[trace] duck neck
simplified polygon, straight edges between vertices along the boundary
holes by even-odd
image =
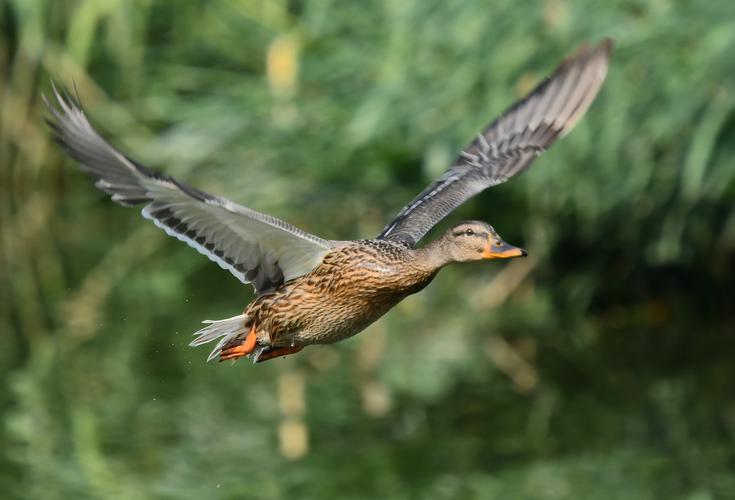
[[[425,246],[416,250],[418,261],[429,270],[433,272],[436,272],[444,266],[454,261],[445,242],[444,238],[440,238],[429,243]]]

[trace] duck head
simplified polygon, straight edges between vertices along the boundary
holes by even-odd
[[[472,261],[527,256],[527,252],[523,249],[511,245],[505,242],[489,224],[479,221],[465,221],[451,228],[440,238],[442,251],[449,262],[468,262]]]

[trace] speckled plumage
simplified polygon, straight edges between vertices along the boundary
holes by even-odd
[[[416,250],[392,242],[376,240],[363,240],[345,244],[326,254],[322,263],[309,273],[288,283],[271,293],[260,296],[249,305],[245,312],[246,327],[255,326],[259,344],[275,346],[305,345],[337,342],[357,333],[379,318],[405,297],[422,290],[434,277],[439,269],[428,265],[425,261],[415,258]]]

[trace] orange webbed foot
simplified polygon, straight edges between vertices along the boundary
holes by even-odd
[[[219,361],[225,361],[242,357],[251,354],[254,350],[256,345],[257,337],[255,326],[253,326],[244,340],[239,344],[221,351]]]

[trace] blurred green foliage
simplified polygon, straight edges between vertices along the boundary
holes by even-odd
[[[731,0],[495,1],[384,0],[348,1],[1,0],[0,5],[0,314],[0,484],[5,498],[356,498],[709,499],[735,497],[735,161],[735,5]],[[256,366],[205,364],[206,352],[186,346],[200,320],[237,315],[252,295],[227,273],[106,198],[49,142],[39,98],[51,79],[75,83],[94,122],[131,156],[204,189],[287,220],[322,237],[345,239],[374,236],[399,208],[445,168],[463,144],[581,43],[607,36],[617,41],[608,81],[583,122],[520,178],[481,194],[441,226],[467,218],[489,220],[509,242],[527,247],[532,257],[519,261],[449,267],[433,283],[355,339]]]

